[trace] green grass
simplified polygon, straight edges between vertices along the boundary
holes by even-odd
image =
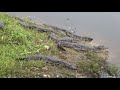
[[[109,71],[111,75],[120,75],[120,69],[116,66],[112,64],[108,64],[108,68],[107,68]]]
[[[31,67],[38,67],[39,69],[44,66],[44,65],[43,61],[42,61],[20,62],[15,59],[19,57],[23,57],[25,56],[37,54],[48,55],[54,55],[58,53],[59,52],[56,47],[55,43],[51,40],[48,40],[47,36],[49,36],[45,33],[39,33],[36,31],[28,29],[26,29],[22,27],[18,24],[19,21],[15,19],[4,13],[0,13],[0,21],[4,21],[6,24],[4,28],[2,29],[0,29],[0,77],[24,77],[21,75],[25,75],[27,73],[29,73],[29,75],[28,77],[31,77],[32,71],[30,71]],[[46,45],[50,47],[50,50],[47,50],[44,46]],[[27,77],[28,74],[25,76]]]
[[[96,78],[97,76],[97,79],[100,75],[103,69],[103,68],[109,71],[108,74],[112,75],[116,75],[116,74],[120,75],[119,68],[116,66],[112,64],[107,63],[105,63],[107,62],[103,60],[102,57],[98,57],[96,53],[92,52],[88,52],[90,51],[86,52],[85,52],[84,56],[85,55],[84,59],[83,57],[82,60],[80,60],[77,64],[80,70],[80,71],[84,72],[88,72],[93,75],[91,76]],[[107,64],[107,68],[106,65]]]
[[[104,67],[105,63],[106,62],[101,59],[103,58],[98,57],[96,53],[92,52],[88,52],[90,51],[86,52],[85,53],[85,58],[84,58],[81,60],[80,60],[78,64],[77,64],[81,71],[84,71],[89,72],[94,74],[94,77],[99,77],[99,76],[101,72],[102,67]]]

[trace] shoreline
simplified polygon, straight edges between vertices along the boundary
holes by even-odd
[[[41,53],[45,53],[42,55],[49,56],[47,55],[51,56],[46,58],[43,56],[39,58],[41,59],[50,61],[50,65],[52,60],[52,64],[56,63],[54,62],[61,62],[58,64],[62,65],[65,64],[63,65],[70,66],[66,64],[65,63],[68,62],[72,64],[76,64],[78,69],[76,73],[75,72],[70,70],[69,72],[67,71],[69,74],[72,73],[72,75],[77,74],[84,74],[83,77],[93,77],[97,78],[101,77],[99,76],[102,70],[101,66],[102,67],[104,67],[105,62],[106,64],[107,54],[105,55],[104,48],[104,46],[94,46],[90,45],[90,42],[95,39],[93,39],[89,37],[84,37],[76,35],[75,34],[63,29],[53,26],[45,24],[43,24],[39,25],[28,20],[23,20],[19,18],[13,16],[12,15],[10,19],[11,21],[14,17],[16,20],[16,26],[18,26],[22,31],[21,35],[19,31],[18,32],[18,39],[23,33],[22,39],[23,37],[23,40],[17,41],[18,45],[16,43],[15,46],[18,47],[21,42],[23,46],[25,44],[29,46],[33,46],[35,45],[40,47],[36,48],[37,52],[32,52],[36,49],[33,49],[33,51],[31,51],[31,54],[26,53],[26,55],[21,55],[23,56],[18,58],[27,57],[29,58],[29,56],[33,55],[33,56],[37,54],[37,55],[41,55]],[[53,66],[54,67],[47,65],[44,66],[52,69],[49,70],[53,70],[52,72],[56,75],[56,73],[57,72],[59,71],[58,75],[60,73],[64,73],[58,68],[62,68],[64,71],[64,68],[60,66],[61,67]],[[36,40],[35,43],[31,42],[30,40],[26,38],[26,36],[29,37],[28,33],[31,34],[36,33],[37,37],[40,37],[40,38],[36,38],[30,36],[30,37],[33,42],[34,38]],[[23,41],[25,37],[31,44],[29,45],[27,42],[27,41]],[[37,64],[38,61],[34,61],[35,56],[34,58],[31,59],[33,62]],[[40,45],[44,44],[44,42],[46,46],[45,49]],[[7,45],[15,44],[12,42],[10,42],[11,44],[8,43]],[[52,57],[56,57],[60,59],[62,60],[55,59]],[[55,53],[56,52],[55,54],[51,53],[56,49]],[[49,76],[50,75],[52,75],[48,69]],[[6,17],[9,19],[10,16],[8,15],[9,16],[5,16]],[[23,50],[28,47],[25,46]],[[41,37],[42,36],[40,35],[46,35],[43,37]],[[39,40],[41,38],[44,38],[40,41]],[[103,57],[102,54],[104,55],[106,56],[106,57]],[[39,72],[41,73],[45,73],[44,70],[43,72]],[[6,27],[6,28],[8,27],[10,23]],[[14,41],[14,38],[12,38],[13,40],[11,41]],[[25,62],[26,64],[30,62]],[[55,73],[54,71],[55,68],[56,72]],[[55,77],[54,75],[50,77]],[[37,50],[40,49],[40,52]],[[25,36],[24,34],[25,32],[26,34]],[[18,53],[18,57],[20,53]],[[14,61],[18,63],[16,60]],[[20,52],[24,53],[23,51]],[[23,67],[24,65],[20,66]],[[27,67],[31,68],[30,66]],[[3,42],[6,43],[6,41]],[[47,44],[48,42],[48,45],[46,45]],[[39,66],[38,64],[37,67]],[[104,68],[107,69],[109,68]],[[109,71],[111,72],[110,69]],[[83,73],[78,73],[81,72]],[[3,16],[4,18],[4,14]],[[59,45],[59,49],[58,47]],[[50,53],[48,53],[49,51]],[[14,58],[16,58],[15,56]],[[44,68],[43,66],[42,68]],[[114,70],[113,72],[115,72]],[[9,31],[9,28],[8,29]],[[49,46],[50,45],[52,46]],[[55,48],[52,48],[53,47]],[[28,50],[29,52],[29,49]],[[59,53],[60,52],[62,53]],[[21,61],[20,62],[21,64]],[[63,62],[64,61],[64,64]],[[35,72],[36,74],[36,71]],[[87,75],[89,76],[86,76]]]

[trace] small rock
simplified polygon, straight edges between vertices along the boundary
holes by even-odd
[[[60,76],[60,74],[55,77],[59,78]]]
[[[59,75],[56,76],[59,77]]]
[[[50,47],[46,45],[44,47],[48,50]]]
[[[60,51],[59,53],[61,54],[63,52]]]
[[[41,68],[44,70],[48,70],[48,68],[46,67]]]
[[[48,78],[50,78],[50,75],[48,75],[44,74],[43,77]]]
[[[47,77],[46,73],[45,75],[44,73],[43,77]]]
[[[102,70],[104,67],[101,67]]]

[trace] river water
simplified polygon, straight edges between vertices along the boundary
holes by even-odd
[[[53,25],[70,30],[74,32],[79,35],[84,36],[88,36],[93,38],[94,39],[93,42],[94,43],[101,45],[104,45],[109,48],[108,49],[110,53],[109,59],[108,61],[115,65],[120,66],[120,47],[119,49],[120,45],[120,12],[9,12],[7,13],[22,17],[29,17],[33,20],[39,22],[47,23],[48,24]]]

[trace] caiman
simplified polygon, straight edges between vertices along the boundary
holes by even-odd
[[[63,60],[49,56],[37,55],[35,56],[31,56],[23,58],[19,58],[16,60],[28,60],[26,61],[35,60],[43,60],[47,62],[48,63],[55,65],[61,65],[65,67],[70,69],[75,70],[77,69],[77,67],[69,63],[63,61]]]

